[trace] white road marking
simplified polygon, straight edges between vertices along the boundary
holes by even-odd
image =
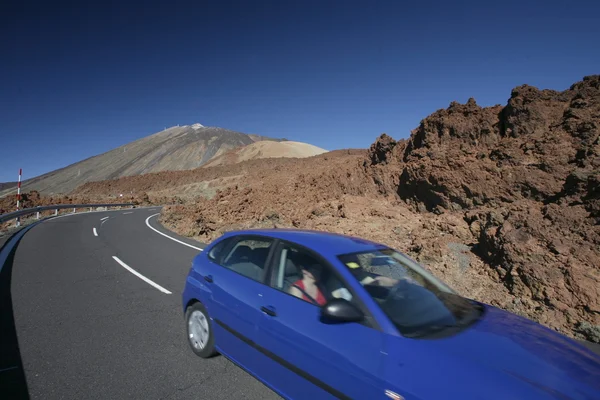
[[[161,213],[157,213],[150,216],[146,219],[146,224],[149,228],[162,235],[172,240],[184,245],[200,251],[203,251],[203,249],[189,244],[174,238],[163,233],[159,231],[150,225],[149,220],[153,217],[160,214]]]
[[[168,294],[172,294],[171,292],[142,275],[130,267],[122,261],[117,257],[116,256],[112,256],[113,259],[130,272],[135,275],[149,284],[153,286],[162,292]]]
[[[116,210],[106,210],[96,211],[98,210],[93,211],[89,211],[76,213],[60,214],[56,216],[52,215],[47,218],[48,219],[40,220],[43,222],[47,221],[51,221],[60,218],[74,216],[81,216],[90,214],[95,213],[104,213],[108,212],[110,213],[119,212],[123,210],[114,209]]]
[[[16,366],[12,366],[14,367],[3,368],[5,369],[0,369],[0,372],[3,372],[11,370],[17,369],[20,367]]]
[[[107,216],[102,218],[99,220],[103,221],[109,218],[109,216]]]
[[[125,212],[122,214],[131,214],[134,212]]]
[[[41,222],[45,222],[49,221],[50,222],[57,219],[65,217],[77,216],[88,215],[86,214],[97,213],[101,213],[110,212],[110,213],[122,211],[120,210],[114,209],[116,210],[112,210],[90,211],[82,212],[73,214],[75,213],[62,214],[55,216],[54,215],[50,216],[45,219],[40,220]],[[147,209],[145,208],[139,208],[142,209]],[[102,221],[105,222],[107,221]]]
[[[101,226],[106,222],[109,220],[105,220],[101,222]]]
[[[96,236],[98,236],[96,228],[94,226],[93,231],[94,236],[98,237]]]

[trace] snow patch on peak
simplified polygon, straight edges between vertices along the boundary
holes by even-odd
[[[196,129],[204,128],[204,126],[203,125],[199,123],[194,123],[196,124],[191,125],[191,128]]]

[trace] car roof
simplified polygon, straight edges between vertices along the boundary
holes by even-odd
[[[286,229],[251,229],[231,231],[222,236],[227,237],[242,235],[255,235],[266,236],[296,243],[313,250],[323,255],[334,256],[342,254],[369,251],[379,248],[388,247],[382,244],[353,236],[321,231],[296,229],[284,228]]]

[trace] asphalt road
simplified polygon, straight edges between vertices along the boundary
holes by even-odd
[[[155,220],[160,207],[75,214],[53,218],[37,224],[26,232],[14,251],[4,263],[0,275],[0,398],[67,399],[274,399],[280,397],[221,355],[207,361],[196,357],[188,347],[181,306],[181,293],[192,259],[200,250],[191,247],[199,244],[165,230]],[[114,257],[133,270],[127,269]],[[165,234],[184,243],[167,238]]]
[[[3,322],[14,317],[14,330],[19,343],[8,348],[11,332],[3,331],[4,351],[0,374],[11,374],[14,382],[19,382],[19,374],[24,372],[28,394],[32,399],[118,399],[123,398],[156,399],[264,399],[279,398],[275,393],[222,356],[207,360],[197,358],[187,346],[181,303],[181,293],[192,259],[199,251],[161,235],[147,226],[148,217],[159,212],[159,208],[138,209],[85,213],[50,219],[35,226],[24,235],[13,255],[4,267],[1,281],[10,281],[10,297],[3,297],[3,311],[12,307],[12,313],[2,312]],[[114,257],[159,286],[152,285],[121,265]],[[167,232],[151,217],[148,222],[161,232]],[[199,244],[168,232],[169,235],[187,243]]]

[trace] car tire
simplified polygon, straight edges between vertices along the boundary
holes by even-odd
[[[202,358],[209,358],[215,356],[217,352],[214,345],[214,340],[213,327],[208,312],[202,303],[196,302],[189,306],[186,310],[185,316],[186,326],[187,340],[193,352],[198,356]]]

